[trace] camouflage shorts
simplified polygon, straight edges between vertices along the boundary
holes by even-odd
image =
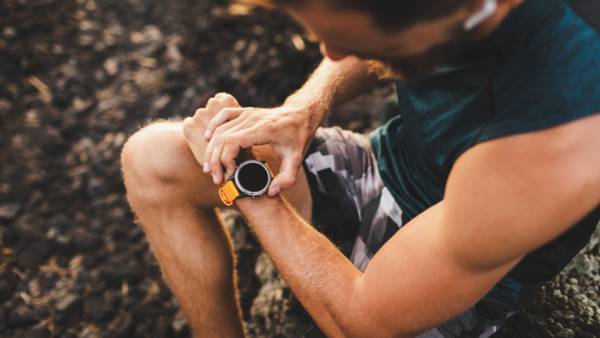
[[[320,128],[309,148],[304,163],[304,167],[313,199],[313,210],[312,221],[316,228],[323,233],[363,272],[370,260],[379,249],[404,223],[402,210],[382,181],[377,168],[377,163],[366,136],[335,127],[333,128]],[[444,338],[453,337],[489,337],[515,312],[521,291],[521,284],[514,279],[505,278],[487,295],[473,307],[455,318],[418,336],[419,338],[432,337]],[[322,333],[315,325],[305,337],[324,337]]]

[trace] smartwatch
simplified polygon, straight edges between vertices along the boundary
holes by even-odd
[[[218,191],[221,201],[227,206],[231,206],[238,198],[249,197],[259,197],[265,195],[270,185],[273,176],[272,172],[266,162],[251,159],[244,161],[238,165],[233,175],[220,187]]]

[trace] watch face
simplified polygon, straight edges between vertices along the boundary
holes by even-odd
[[[252,160],[242,163],[236,172],[235,177],[236,182],[239,189],[248,195],[253,196],[258,196],[265,193],[270,183],[271,179],[268,170],[262,162]]]

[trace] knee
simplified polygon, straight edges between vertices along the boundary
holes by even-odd
[[[158,122],[149,125],[138,131],[129,138],[122,149],[121,158],[121,166],[125,184],[128,194],[160,196],[155,190],[163,187],[177,185],[183,178],[185,164],[192,165],[193,158],[183,135],[182,124],[178,122]]]

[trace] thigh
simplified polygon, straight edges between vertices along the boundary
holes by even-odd
[[[398,205],[384,186],[377,167],[377,163],[367,138],[360,134],[334,127],[335,128],[319,128],[305,158],[304,166],[313,198],[313,224],[336,244],[353,262],[359,269],[363,270],[373,255],[402,225],[402,213]]]

